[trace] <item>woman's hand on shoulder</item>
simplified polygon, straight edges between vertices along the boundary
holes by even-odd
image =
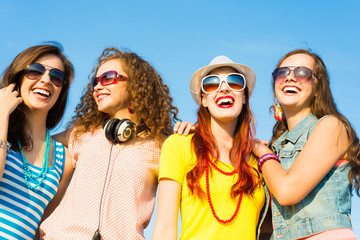
[[[261,157],[263,155],[268,153],[272,153],[272,152],[267,145],[270,143],[264,140],[258,139],[254,139],[253,143],[253,147],[252,151],[257,157]]]
[[[182,135],[187,135],[194,132],[197,126],[196,124],[193,124],[187,121],[188,122],[182,122],[180,121],[176,123],[173,129],[174,133]]]

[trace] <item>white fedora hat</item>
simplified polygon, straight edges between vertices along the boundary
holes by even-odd
[[[198,105],[200,105],[201,87],[201,82],[204,77],[210,72],[215,69],[221,67],[232,67],[240,73],[244,75],[246,80],[246,88],[248,89],[249,97],[250,97],[252,93],[255,86],[256,78],[255,73],[252,68],[248,66],[240,64],[234,62],[229,58],[225,56],[217,56],[208,65],[197,70],[193,75],[191,79],[190,86],[190,90],[193,98]]]

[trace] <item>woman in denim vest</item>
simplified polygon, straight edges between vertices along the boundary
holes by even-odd
[[[275,117],[278,120],[274,127],[269,149],[264,141],[257,141],[254,145],[254,152],[259,156],[258,167],[261,169],[267,185],[273,195],[272,202],[272,211],[274,228],[273,239],[357,239],[352,230],[352,226],[350,217],[351,209],[351,199],[352,185],[359,196],[360,174],[360,158],[359,140],[349,122],[337,109],[330,90],[328,74],[322,59],[317,55],[306,50],[300,49],[288,53],[280,60],[273,74],[273,88],[277,103],[274,107]]]

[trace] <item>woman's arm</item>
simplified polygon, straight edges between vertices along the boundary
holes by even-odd
[[[177,239],[177,223],[179,208],[180,196],[181,184],[173,180],[166,178],[161,178],[159,184],[159,189],[157,205],[157,211],[155,225],[152,237],[153,240],[173,240]]]
[[[269,160],[265,162],[262,168],[263,175],[266,183],[272,193],[281,205],[292,205],[298,203],[310,193],[328,173],[334,166],[338,160],[344,158],[348,147],[348,137],[345,127],[341,121],[335,117],[331,116],[320,121],[314,129],[302,150],[295,160],[288,172],[278,162]],[[259,156],[267,153],[271,153],[271,150],[261,143],[258,142],[254,144],[254,153]]]
[[[0,132],[0,141],[2,141],[0,149],[0,181],[2,178],[5,166],[7,150],[7,139],[9,123],[9,119],[10,115],[22,101],[23,101],[21,97],[18,97],[18,91],[14,91],[15,83],[13,83],[6,87],[0,89],[0,127],[1,125]]]
[[[69,183],[70,183],[74,170],[73,166],[72,165],[72,159],[70,154],[67,148],[65,148],[65,159],[64,172],[62,177],[59,183],[58,191],[54,197],[50,202],[46,208],[42,218],[43,222],[55,209],[59,204],[60,203]]]

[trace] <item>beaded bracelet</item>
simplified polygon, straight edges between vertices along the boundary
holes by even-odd
[[[262,173],[261,169],[264,163],[269,160],[274,160],[280,163],[280,161],[277,155],[272,153],[267,153],[269,154],[265,154],[261,156],[258,160],[257,164],[259,172]]]
[[[0,140],[0,148],[5,148],[6,147],[8,152],[9,152],[11,145],[12,144],[5,140]]]

